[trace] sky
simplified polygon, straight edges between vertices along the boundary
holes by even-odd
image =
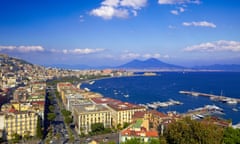
[[[240,34],[239,30],[240,22],[240,0],[0,0],[0,53],[4,53],[14,57],[20,58],[36,64],[44,65],[65,64],[73,65],[80,64],[92,66],[111,66],[120,65],[135,59],[144,60],[151,58],[156,58],[164,62],[185,66],[195,66],[217,64],[240,64]]]

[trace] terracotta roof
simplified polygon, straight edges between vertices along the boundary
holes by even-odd
[[[12,107],[11,107],[8,112],[11,113],[15,113],[19,111],[16,110]]]

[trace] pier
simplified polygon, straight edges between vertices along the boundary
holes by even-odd
[[[224,96],[220,95],[222,96],[210,94],[197,92],[193,91],[179,91],[180,94],[184,94],[194,96],[198,96],[209,97],[210,99],[214,101],[218,101],[229,104],[235,104],[240,103],[240,99],[238,98],[232,98]]]

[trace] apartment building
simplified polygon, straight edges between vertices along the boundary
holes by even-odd
[[[101,123],[103,124],[105,128],[111,128],[111,112],[108,108],[103,105],[91,104],[86,104],[88,105],[74,106],[73,110],[74,120],[76,130],[80,135],[81,133],[88,134],[90,131],[91,133],[91,125],[97,123]]]
[[[4,120],[3,124],[4,126],[5,136],[7,140],[10,140],[14,138],[14,134],[17,134],[23,137],[28,136],[36,136],[36,132],[38,116],[39,115],[34,112],[26,111],[18,111],[13,108],[12,109],[11,108],[7,114],[5,111],[4,116]]]
[[[109,108],[111,110],[112,124],[114,127],[118,127],[120,125],[122,128],[124,124],[125,123],[130,123],[134,120],[132,119],[135,112],[142,111],[146,111],[146,108],[142,106],[137,105],[126,102],[124,102],[117,100],[109,98],[103,97],[105,98],[92,98],[92,101],[97,104],[106,104]]]

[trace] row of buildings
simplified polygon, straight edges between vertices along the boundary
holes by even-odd
[[[42,125],[43,127],[44,121],[45,104],[46,88],[46,83],[44,82],[34,82],[24,87],[20,87],[14,91],[14,96],[12,100],[8,103],[4,104],[1,106],[0,117],[1,121],[0,122],[0,127],[1,135],[3,139],[8,140],[14,139],[16,135],[17,135],[24,138],[25,137],[32,137],[36,136],[37,126],[38,123]]]
[[[178,119],[180,116],[172,113],[164,114],[155,110],[149,110],[142,106],[110,98],[104,97],[102,95],[79,89],[75,87],[70,83],[57,83],[57,90],[60,94],[61,98],[66,109],[72,112],[73,120],[74,118],[75,128],[78,134],[87,134],[91,132],[91,128],[92,124],[98,123],[102,123],[105,128],[121,129],[127,124],[131,124],[130,126],[120,132],[120,142],[123,142],[134,137],[138,137],[146,142],[153,138],[158,138],[158,133],[157,129],[160,124],[165,125],[169,123]]]

